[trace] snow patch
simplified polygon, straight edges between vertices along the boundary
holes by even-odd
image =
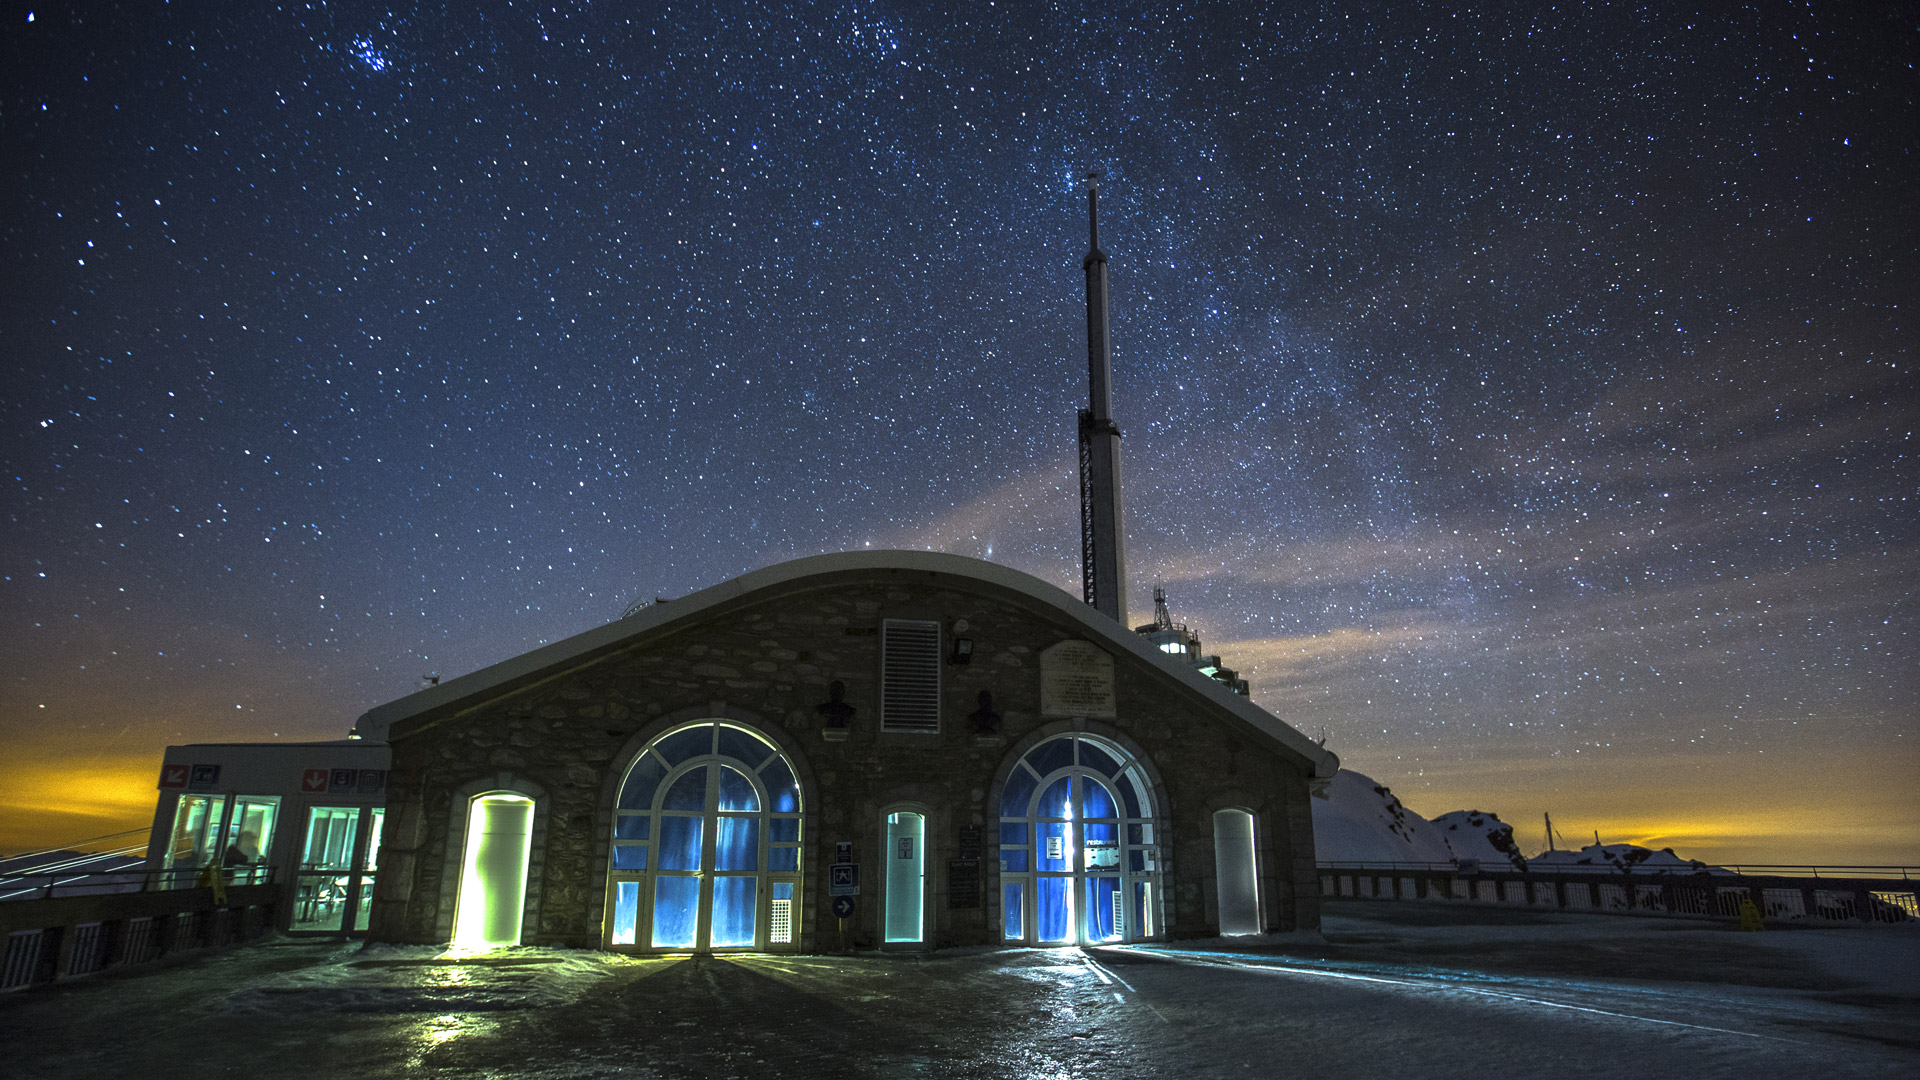
[[[1654,850],[1631,844],[1596,844],[1574,851],[1555,851],[1543,853],[1527,860],[1528,869],[1566,873],[1619,873],[1728,872],[1709,867],[1700,861],[1680,858],[1669,848]]]
[[[613,955],[595,951],[521,947],[481,953],[457,953],[438,946],[375,946],[344,951],[323,964],[270,976],[227,996],[218,1006],[235,1013],[305,1010],[378,1013],[458,1013],[521,1010],[569,1003],[612,975]]]
[[[1442,831],[1456,858],[1497,864],[1504,862],[1521,871],[1528,869],[1528,862],[1514,841],[1512,827],[1498,818],[1497,814],[1475,810],[1464,810],[1442,814],[1431,823]]]
[[[1332,862],[1450,862],[1456,857],[1445,836],[1430,822],[1403,806],[1389,789],[1355,770],[1340,769],[1324,789],[1315,793],[1312,814],[1317,859]]]

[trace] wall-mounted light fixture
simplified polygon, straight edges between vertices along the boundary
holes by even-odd
[[[954,665],[969,665],[973,652],[974,642],[969,638],[962,638],[956,637],[953,641],[953,647],[948,661]]]

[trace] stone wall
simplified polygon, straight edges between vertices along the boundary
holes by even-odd
[[[997,782],[1028,744],[1077,726],[1132,747],[1158,774],[1163,836],[1163,919],[1170,938],[1215,934],[1212,812],[1235,806],[1255,813],[1266,920],[1271,930],[1318,927],[1318,904],[1304,761],[1256,729],[1126,655],[1116,656],[1117,719],[1092,722],[1040,715],[1038,653],[1059,641],[1082,636],[1079,627],[1014,595],[959,587],[954,579],[900,571],[770,597],[681,626],[670,622],[615,653],[515,688],[455,715],[402,723],[392,733],[394,792],[372,934],[377,941],[445,941],[451,921],[465,798],[482,789],[541,791],[545,814],[524,941],[594,948],[601,944],[613,800],[627,764],[656,734],[684,721],[709,717],[735,720],[762,731],[793,758],[805,798],[801,950],[870,946],[879,939],[876,882],[884,807],[911,802],[926,810],[931,945],[942,946],[998,942]],[[942,666],[942,729],[938,735],[879,732],[879,628],[883,618],[938,620],[948,647],[956,635],[975,642],[971,664]],[[870,880],[845,941],[827,908],[825,867],[838,840],[850,840]],[[981,908],[948,910],[945,878],[961,826],[982,826]],[[844,741],[828,741],[819,709],[837,679],[856,711]],[[1002,720],[998,737],[979,737],[967,719],[983,689],[991,691]]]

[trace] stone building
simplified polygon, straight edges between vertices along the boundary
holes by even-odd
[[[733,950],[832,952],[845,948],[1120,942],[1317,928],[1319,911],[1308,791],[1338,767],[1333,754],[1177,656],[1050,584],[994,564],[933,552],[867,551],[811,557],[769,567],[384,705],[361,717],[359,734],[391,744],[387,826],[370,936],[388,942],[517,942],[640,951]]]

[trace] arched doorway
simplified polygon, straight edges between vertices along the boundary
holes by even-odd
[[[474,797],[468,804],[468,820],[462,860],[462,870],[453,935],[454,945],[466,947],[510,946],[521,943],[535,802],[526,796],[510,792],[493,792]]]
[[[889,944],[916,944],[925,942],[925,860],[926,816],[912,809],[894,809],[884,815],[885,846],[882,855],[884,867],[884,941]]]
[[[1158,880],[1158,824],[1151,783],[1139,762],[1115,742],[1077,732],[1041,742],[1015,763],[1002,786],[1000,839],[1003,939],[1034,944],[1089,944],[1144,940],[1160,935]]]
[[[1217,811],[1213,818],[1215,844],[1216,882],[1219,932],[1222,936],[1255,935],[1262,932],[1258,882],[1254,816],[1246,810],[1230,808]]]
[[[794,943],[800,864],[800,792],[790,760],[760,734],[730,722],[703,720],[671,730],[651,742],[629,765],[616,805],[610,858],[608,946],[638,950],[742,950]]]

